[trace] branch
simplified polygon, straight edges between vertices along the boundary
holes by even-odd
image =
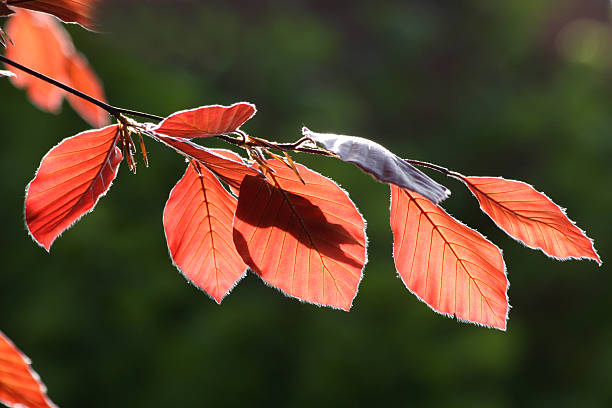
[[[466,177],[461,174],[453,171],[441,166],[426,162],[415,160],[409,159],[405,159],[406,162],[413,165],[429,168],[435,170],[444,174],[447,176],[455,178],[463,181]]]
[[[159,116],[132,110],[120,108],[110,105],[82,92],[68,85],[58,81],[39,72],[25,66],[2,55],[0,55],[0,61],[19,69],[37,78],[64,90],[101,108],[120,121],[120,115],[123,114],[135,116],[160,121],[165,118]]]

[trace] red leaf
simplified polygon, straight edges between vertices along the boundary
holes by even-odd
[[[509,306],[507,295],[508,282],[505,273],[505,266],[500,250],[476,231],[460,223],[449,215],[442,209],[416,193],[391,185],[391,225],[394,236],[394,256],[396,268],[408,289],[437,312],[471,322],[505,330]]]
[[[114,125],[102,129],[90,130],[64,140],[50,151],[43,159],[34,179],[28,185],[25,204],[26,221],[28,229],[34,240],[49,251],[54,240],[81,217],[92,210],[101,196],[107,192],[117,173],[122,157],[121,151],[116,147],[118,126]]]
[[[69,35],[55,18],[45,14],[20,10],[15,15],[10,17],[7,26],[7,32],[12,39],[15,45],[8,48],[6,52],[7,57],[102,101],[106,101],[102,85],[96,75],[91,69],[83,56],[76,51]],[[54,113],[59,112],[63,98],[66,92],[59,88],[9,66],[8,68],[19,76],[12,79],[15,86],[26,89],[29,97],[33,104],[41,109]],[[68,95],[68,100],[76,111],[87,121],[95,127],[105,126],[109,122],[108,115],[98,107],[73,95]]]
[[[213,152],[230,160],[235,161],[239,163],[243,163],[243,158],[235,152],[229,150],[223,149],[209,149]],[[235,179],[231,184],[228,184],[230,190],[235,196],[239,196],[239,191],[240,185],[245,174],[241,174],[239,178]]]
[[[101,101],[105,101],[105,96],[103,88],[99,79],[93,71],[86,60],[81,54],[75,53],[72,57],[67,60],[67,69],[70,85],[74,88]],[[102,127],[110,124],[109,114],[104,110],[95,105],[72,94],[67,93],[67,100],[79,115],[94,127]]]
[[[231,228],[237,204],[237,200],[226,191],[214,175],[204,167],[199,166],[200,176],[192,166],[188,165],[185,174],[172,190],[164,210],[163,223],[169,250],[174,263],[188,279],[207,293],[219,303],[243,276],[247,268],[234,246]]]
[[[275,184],[261,177],[246,176],[242,182],[234,224],[234,242],[245,263],[268,283],[289,295],[308,302],[349,310],[356,294],[366,260],[366,242],[364,221],[347,194],[331,180],[301,165],[296,165],[306,184],[302,183],[292,170],[273,160],[265,162],[275,171],[274,176]]]
[[[56,407],[54,403],[50,401],[46,395],[46,388],[40,380],[39,375],[30,368],[30,360],[16,348],[14,344],[0,331],[0,402],[10,407],[49,408]]]
[[[7,4],[12,7],[18,7],[51,14],[57,17],[67,23],[77,23],[89,29],[94,29],[93,17],[95,9],[100,0],[8,0]]]
[[[187,138],[208,137],[231,133],[235,131],[256,113],[256,109],[254,105],[249,103],[241,102],[230,106],[212,105],[177,112],[171,115],[164,120],[156,127],[152,129],[155,132],[174,137]]]
[[[238,190],[243,179],[247,175],[258,175],[259,172],[243,163],[240,159],[234,159],[230,156],[226,154],[220,154],[205,148],[188,140],[165,136],[160,134],[154,134],[153,136],[163,143],[171,147],[182,155],[199,161],[212,171],[232,188]]]
[[[66,54],[75,52],[72,43],[67,33],[53,17],[43,14],[20,10],[14,15],[10,17],[6,27],[6,31],[15,44],[6,50],[6,57],[16,61],[43,74],[62,82],[67,83],[68,77],[66,70]],[[59,111],[65,91],[55,86],[27,74],[22,73],[12,67],[6,67],[19,75],[11,80],[18,88],[25,88],[32,103],[41,109],[55,113]]]
[[[466,177],[462,179],[478,200],[481,208],[499,227],[512,237],[520,241],[530,248],[539,249],[549,256],[559,259],[577,259],[586,258],[595,260],[598,264],[602,263],[593,246],[593,242],[566,216],[564,211],[553,202],[544,194],[537,191],[529,185],[523,182],[494,177]]]

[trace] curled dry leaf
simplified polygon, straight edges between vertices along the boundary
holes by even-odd
[[[96,74],[92,71],[84,57],[77,52],[68,34],[58,21],[50,15],[23,10],[19,10],[15,15],[11,16],[7,24],[7,32],[15,44],[7,48],[5,56],[52,78],[71,86],[100,100],[105,102],[105,97],[102,86]],[[28,96],[34,105],[43,110],[55,113],[59,112],[63,98],[67,92],[53,85],[27,74],[23,74],[11,80],[15,86],[26,89]],[[67,97],[71,104],[80,115],[93,126],[101,127],[109,123],[109,118],[105,111],[91,103],[71,95]],[[11,71],[18,73],[16,68],[8,67]]]
[[[470,322],[505,330],[509,307],[507,295],[508,283],[505,272],[505,266],[500,249],[486,239],[478,232],[460,223],[449,215],[444,210],[418,194],[392,185],[391,190],[391,225],[394,237],[394,258],[396,267],[404,283],[411,292],[437,312]]]
[[[77,23],[86,28],[91,29],[95,29],[94,16],[96,8],[101,0],[7,0],[5,3],[12,7],[17,7],[47,13],[55,16],[67,23]]]
[[[219,304],[244,274],[247,268],[235,248],[232,236],[232,224],[238,201],[226,191],[214,175],[204,167],[197,165],[199,173],[189,164],[184,175],[172,190],[164,210],[163,221],[167,243],[173,262],[188,279],[211,296]]]
[[[289,295],[308,302],[349,310],[356,294],[366,260],[366,241],[364,220],[346,193],[331,180],[301,165],[297,165],[305,185],[292,170],[274,160],[269,160],[265,163],[275,172],[269,179],[247,175],[242,183],[234,223],[234,242],[245,263],[266,282]]]
[[[205,148],[188,140],[166,136],[159,134],[153,134],[154,138],[165,144],[189,159],[194,159],[199,161],[233,189],[238,190],[243,179],[247,175],[260,175],[259,171],[244,164],[240,158],[235,158],[231,155],[218,150],[213,150]]]
[[[32,370],[29,359],[17,349],[15,345],[0,331],[0,402],[10,407],[47,408],[52,408],[56,407],[54,403],[50,401],[46,394],[46,388],[40,379],[37,373]]]
[[[520,241],[531,248],[539,249],[549,256],[560,259],[580,258],[586,258],[594,260],[601,265],[601,260],[594,249],[593,242],[566,216],[564,211],[544,194],[537,191],[531,186],[523,182],[495,177],[465,177],[461,178],[479,201],[481,209],[503,230],[512,237]]]
[[[419,170],[381,145],[365,138],[350,136],[312,132],[305,126],[302,130],[303,135],[323,145],[326,149],[335,154],[342,160],[354,164],[380,181],[398,186],[418,193],[426,197],[436,204],[448,197],[450,192],[447,188],[436,182]]]
[[[99,198],[107,192],[116,176],[123,155],[117,146],[118,136],[118,125],[113,125],[102,129],[90,130],[66,139],[49,151],[43,159],[34,179],[28,184],[25,205],[26,224],[33,239],[48,251],[56,238],[84,215],[93,210]]]
[[[230,106],[212,105],[177,112],[169,116],[165,119],[157,126],[151,129],[155,132],[172,137],[187,138],[210,137],[231,133],[235,131],[256,113],[255,105],[241,101]]]

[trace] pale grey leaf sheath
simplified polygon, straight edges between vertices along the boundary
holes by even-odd
[[[382,182],[393,184],[420,194],[436,204],[448,197],[451,193],[448,189],[411,165],[381,145],[365,138],[350,136],[313,132],[304,126],[302,130],[303,135],[322,145],[328,150],[338,156],[341,160],[352,163]]]

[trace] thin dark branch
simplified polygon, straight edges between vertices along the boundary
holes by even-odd
[[[335,157],[327,151],[315,148],[301,147],[296,143],[286,144],[277,143],[266,141],[266,148],[274,149],[285,152],[292,152],[290,151],[298,152],[321,155],[331,157]],[[221,135],[217,137],[231,144],[238,146],[243,147],[244,143],[242,141],[227,135]]]
[[[141,112],[115,107],[73,88],[68,85],[58,81],[8,58],[3,55],[0,55],[0,61],[19,69],[39,79],[51,84],[91,103],[94,104],[103,109],[111,115],[118,119],[121,114],[137,116],[158,121],[165,119],[159,116]]]
[[[409,159],[405,159],[405,161],[413,165],[429,168],[435,170],[444,174],[450,177],[456,178],[462,180],[466,177],[461,174],[453,171],[441,166],[434,164],[426,162],[415,160]]]

